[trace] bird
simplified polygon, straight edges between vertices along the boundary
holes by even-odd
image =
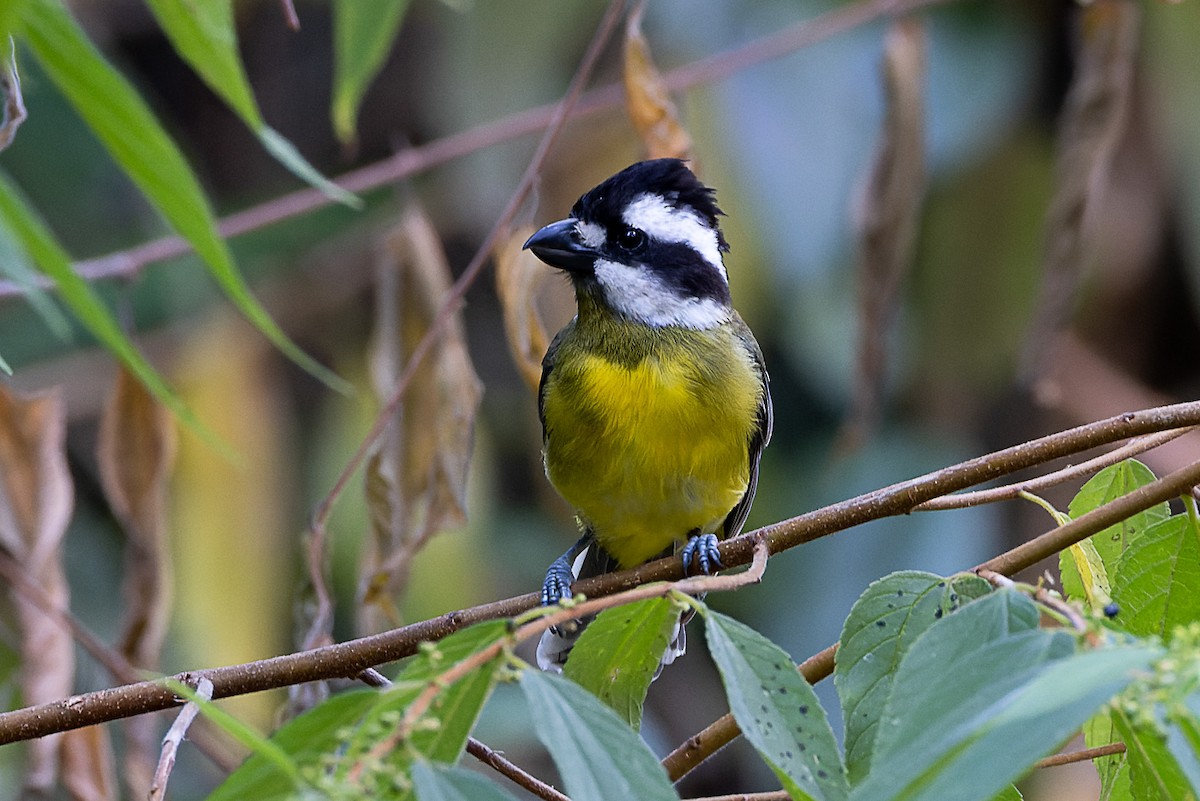
[[[717,541],[740,534],[757,491],[760,457],[771,436],[773,415],[768,376],[761,349],[750,329],[733,308],[723,255],[730,249],[720,227],[715,191],[703,184],[682,159],[664,158],[634,163],[580,196],[566,218],[537,230],[523,245],[543,262],[564,272],[574,289],[577,314],[553,339],[543,360],[538,396],[545,473],[558,494],[573,508],[582,533],[577,542],[548,567],[541,594],[543,606],[571,597],[571,584],[579,578],[632,567],[680,551],[686,572],[712,573],[722,567]],[[536,651],[539,668],[560,671],[587,620],[546,631]],[[684,619],[678,625],[658,669],[684,652]]]

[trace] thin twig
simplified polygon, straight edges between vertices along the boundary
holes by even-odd
[[[760,581],[765,570],[768,553],[765,539],[759,536],[756,540],[753,562],[749,570],[718,576],[696,576],[669,583],[648,584],[619,593],[564,606],[524,624],[509,636],[498,640],[459,661],[429,681],[421,692],[407,707],[401,720],[392,733],[372,746],[367,758],[348,776],[352,781],[356,778],[357,768],[385,755],[409,738],[422,718],[439,695],[461,679],[520,643],[540,635],[549,629],[576,619],[591,617],[607,609],[654,597],[663,597],[676,592],[691,594],[733,590]]]
[[[791,797],[789,793],[782,791],[773,791],[715,796],[696,797],[687,799],[684,801],[790,801]]]
[[[527,772],[485,744],[473,737],[469,737],[466,748],[467,752],[529,792],[547,801],[571,801],[571,799],[553,787]]]
[[[612,0],[561,103],[557,106],[548,126],[517,187],[504,210],[466,268],[447,293],[439,310],[413,352],[369,431],[327,495],[314,510],[312,530],[315,537],[322,539],[326,521],[334,503],[386,427],[390,424],[412,378],[447,324],[458,311],[465,294],[487,263],[490,255],[501,236],[510,226],[521,205],[532,190],[546,157],[590,77],[599,58],[623,11],[625,0]]]
[[[935,511],[965,508],[998,501],[1015,499],[1025,492],[1034,493],[1080,477],[1092,474],[1104,468],[1158,447],[1196,429],[1188,427],[1135,438],[1126,444],[1109,452],[1077,464],[1025,481],[988,489],[948,495],[932,499],[916,506],[913,511]]]
[[[1126,752],[1126,746],[1122,741],[1101,746],[1051,756],[1038,761],[1035,765],[1036,768],[1047,768],[1091,760]]]
[[[905,513],[927,499],[1075,453],[1155,431],[1200,425],[1200,402],[1188,402],[1131,413],[1085,425],[965,462],[760,529],[772,553],[872,520]],[[412,655],[421,641],[437,640],[476,622],[518,615],[539,603],[537,593],[527,594],[451,612],[401,628],[345,642],[248,663],[177,674],[175,680],[189,685],[201,674],[211,679],[217,699],[311,681],[356,676],[360,671]],[[153,681],[120,686],[47,704],[0,713],[0,744],[40,737],[51,733],[173,707],[178,701],[165,682]],[[629,570],[576,582],[573,589],[592,598],[643,584],[682,576],[681,560],[676,556]],[[721,544],[722,562],[731,567],[745,563],[752,556],[748,534]],[[1022,567],[1031,554],[1010,552],[997,558],[1003,563],[981,565],[1005,574]],[[1104,525],[1083,531],[1093,533],[1112,523],[1103,518],[1085,516],[1072,525]]]
[[[901,15],[948,2],[950,0],[864,0],[825,13],[730,50],[691,63],[665,74],[664,81],[670,91],[680,91],[720,81],[748,68],[781,57],[879,19]],[[357,195],[392,184],[492,146],[535,133],[549,127],[558,103],[535,107],[416,147],[408,148],[388,158],[343,174],[334,182]],[[335,202],[320,190],[306,187],[221,218],[217,229],[223,237],[235,237],[324,208]],[[77,273],[89,281],[109,278],[133,278],[149,264],[191,253],[190,245],[181,237],[171,235],[101,257],[79,261],[74,266]],[[625,101],[622,86],[613,83],[584,94],[576,106],[572,119],[618,108]],[[0,281],[0,298],[24,295],[24,289],[10,281]],[[40,288],[53,288],[48,280],[39,281]]]
[[[185,705],[164,737],[162,750],[150,789],[149,801],[158,801],[164,797],[167,783],[174,766],[178,749],[193,721],[201,710],[198,701],[208,701],[212,700],[213,686],[208,679],[201,677],[197,683],[195,690],[197,700],[190,701]]]

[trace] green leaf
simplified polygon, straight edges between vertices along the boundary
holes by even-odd
[[[29,255],[42,272],[55,282],[62,300],[83,325],[112,353],[130,369],[155,397],[195,430],[216,444],[214,436],[203,427],[125,335],[112,314],[92,289],[72,268],[69,256],[59,245],[49,230],[30,207],[18,189],[4,174],[0,172],[0,219],[23,251]]]
[[[532,728],[549,752],[559,770],[568,795],[575,801],[609,801],[613,799],[638,799],[642,801],[673,801],[678,798],[663,768],[638,735],[610,709],[585,690],[564,678],[532,669],[522,670],[519,682],[530,710]]]
[[[735,620],[709,609],[704,611],[709,649],[720,672],[732,712],[744,734],[775,773],[792,797],[825,801],[836,801],[847,798],[849,787],[835,737],[815,693],[786,652],[754,630]]]
[[[1094,611],[1101,611],[1111,601],[1111,584],[1109,574],[1094,544],[1090,538],[1071,545],[1064,551],[1060,553],[1060,572],[1063,577],[1063,584],[1067,597],[1083,601]]]
[[[1009,785],[992,799],[990,801],[1023,801],[1023,796],[1014,785]]]
[[[648,598],[632,604],[606,610],[587,626],[576,643],[564,668],[564,674],[597,697],[627,721],[635,730],[640,728],[644,698],[673,632],[680,619],[680,609],[670,598]]]
[[[412,770],[412,777],[417,799],[421,801],[516,801],[515,797],[479,774],[462,768],[444,766],[420,760],[414,763]]]
[[[1147,647],[1115,647],[1076,653],[1075,637],[1063,631],[1038,630],[1039,609],[1031,600],[1012,590],[1000,590],[934,623],[912,646],[900,665],[882,718],[870,774],[851,793],[852,801],[886,801],[918,798],[922,801],[987,801],[1027,771],[1040,758],[1054,751],[1098,708],[1133,680],[1136,671],[1146,668],[1161,651]]]
[[[1119,621],[1125,630],[1139,636],[1157,635],[1169,640],[1175,627],[1200,620],[1200,540],[1193,521],[1186,515],[1177,515],[1151,525],[1121,556],[1117,563],[1112,596],[1120,608]]]
[[[880,715],[891,688],[896,668],[915,639],[942,616],[958,609],[961,604],[987,594],[991,588],[987,582],[973,575],[958,576],[948,579],[926,572],[906,571],[892,574],[871,584],[856,602],[845,622],[837,651],[834,679],[841,703],[845,730],[844,738],[848,776],[853,785],[868,772]]]
[[[238,50],[231,0],[146,0],[157,20],[179,54],[217,95],[221,97],[259,138],[266,150],[297,176],[319,189],[331,198],[355,207],[361,207],[360,200],[324,177],[303,158],[291,143],[266,125],[249,84]]]
[[[1128,763],[1125,753],[1118,753],[1091,760],[1101,781],[1100,801],[1132,801]],[[1095,748],[1122,741],[1114,725],[1111,711],[1105,709],[1088,720],[1082,728],[1085,744],[1089,748]]]
[[[43,68],[122,168],[178,233],[191,244],[234,305],[284,354],[331,387],[348,392],[349,385],[303,352],[276,325],[252,294],[235,266],[227,246],[217,232],[213,214],[199,184],[177,148],[131,85],[103,59],[58,0],[31,0],[23,7],[21,34]]]
[[[23,295],[52,332],[61,339],[68,341],[71,335],[70,325],[66,317],[55,303],[52,297],[37,285],[38,272],[31,264],[23,246],[4,219],[0,216],[0,272],[22,290]]]
[[[373,746],[391,733],[398,718],[429,682],[460,661],[508,634],[506,621],[490,621],[461,630],[412,657],[390,688],[341,693],[279,728],[270,741],[292,758],[312,784],[346,782],[346,774],[358,764]],[[427,714],[437,725],[418,728],[409,741],[411,748],[395,750],[382,762],[389,778],[409,768],[413,753],[445,763],[456,760],[494,684],[497,661],[493,661],[445,689]],[[207,801],[238,801],[249,798],[261,801],[290,798],[297,785],[262,754],[255,753],[226,779]],[[410,797],[407,793],[394,798],[398,799]]]
[[[1168,745],[1166,736],[1162,729],[1162,716],[1160,708],[1156,712],[1154,725],[1136,725],[1122,709],[1113,713],[1114,723],[1126,746],[1126,754],[1129,765],[1133,799],[1171,799],[1175,801],[1196,800],[1200,787],[1191,787],[1187,777]]]
[[[300,769],[321,764],[328,754],[335,753],[346,728],[356,726],[367,711],[376,701],[379,693],[373,690],[363,689],[339,694],[288,722],[271,736],[270,741],[279,751],[287,755]],[[281,801],[292,798],[299,786],[288,773],[281,770],[275,759],[257,749],[246,761],[229,775],[208,797],[207,801],[241,801],[252,798],[256,801]]]
[[[334,82],[331,115],[335,131],[340,140],[350,143],[355,137],[357,113],[368,84],[379,71],[397,35],[409,0],[334,0]]]
[[[1102,470],[1084,484],[1069,505],[1070,517],[1076,518],[1155,480],[1155,476],[1145,465],[1134,459],[1128,459]],[[1169,505],[1165,502],[1138,513],[1091,536],[1088,541],[1092,543],[1108,577],[1114,576],[1118,558],[1125,548],[1152,524],[1168,517],[1170,513]],[[1073,558],[1065,552],[1060,555],[1060,570],[1064,592],[1070,599],[1086,600],[1088,596]]]

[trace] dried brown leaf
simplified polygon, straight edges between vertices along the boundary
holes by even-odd
[[[10,60],[0,69],[0,91],[3,95],[3,114],[0,118],[0,151],[6,149],[15,137],[17,130],[27,117],[22,95],[19,75],[17,70],[15,48],[10,50]]]
[[[672,157],[686,159],[691,157],[692,139],[680,121],[677,109],[671,99],[662,76],[653,60],[648,43],[640,29],[645,3],[641,3],[629,16],[626,28],[623,68],[623,79],[626,95],[626,112],[645,147],[648,158]]]
[[[370,616],[382,610],[386,622],[396,617],[391,598],[403,590],[412,557],[439,531],[466,523],[466,477],[472,450],[474,421],[482,390],[469,358],[461,317],[455,315],[413,377],[397,419],[380,440],[368,462],[366,473],[367,502],[371,517],[374,546],[364,566],[360,595],[371,604]],[[412,205],[381,243],[378,265],[378,295],[376,328],[370,353],[372,380],[379,399],[388,397],[417,346],[433,322],[452,283],[450,269],[434,226],[420,209]],[[366,628],[373,628],[381,621],[364,621]]]
[[[101,726],[89,726],[64,733],[62,745],[62,761],[63,783],[74,801],[112,801],[118,797],[114,767],[114,757],[107,729]]]
[[[893,22],[885,38],[883,66],[886,111],[882,136],[862,204],[860,257],[857,277],[859,297],[859,339],[853,407],[840,432],[840,447],[847,450],[859,446],[877,421],[887,373],[887,342],[899,297],[898,289],[911,265],[925,182],[924,129],[925,32],[919,20],[907,17]]]
[[[0,544],[19,565],[31,582],[40,587],[52,608],[69,609],[69,592],[61,559],[61,547],[73,506],[73,491],[65,454],[66,408],[57,390],[23,398],[0,385]],[[70,633],[37,603],[10,586],[20,634],[22,702],[33,705],[67,697],[71,693],[74,671],[74,650]],[[50,736],[29,743],[25,787],[30,794],[50,790],[57,780],[61,736]]]
[[[1141,14],[1138,4],[1124,0],[1098,0],[1078,10],[1079,34],[1075,68],[1059,126],[1055,170],[1055,189],[1046,218],[1043,250],[1042,283],[1037,307],[1027,335],[1020,366],[1021,378],[1030,383],[1043,374],[1048,355],[1044,344],[1068,323],[1093,241],[1092,218],[1107,187],[1112,157],[1128,123]]]
[[[125,613],[118,650],[130,663],[139,668],[157,670],[170,612],[172,575],[167,522],[168,485],[176,451],[176,431],[173,417],[127,370],[119,369],[113,391],[102,413],[97,446],[97,457],[102,486],[111,507],[126,534],[124,587]],[[157,759],[157,726],[148,718],[135,718],[125,722],[127,744],[124,771],[131,795],[145,798]]]
[[[541,362],[549,344],[549,337],[536,305],[538,291],[550,271],[530,252],[522,249],[523,244],[533,232],[532,227],[526,226],[515,231],[511,236],[502,238],[495,251],[496,281],[497,292],[501,303],[507,340],[510,352],[523,379],[536,393],[541,377]]]

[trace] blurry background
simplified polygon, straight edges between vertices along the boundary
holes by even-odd
[[[886,22],[874,23],[675,95],[703,178],[720,192],[735,302],[763,345],[771,375],[777,422],[749,525],[761,525],[1051,431],[1143,406],[1197,396],[1200,268],[1200,95],[1195,91],[1200,5],[1145,2],[1124,63],[1133,72],[1121,125],[1110,129],[1111,165],[1089,186],[1083,270],[1068,292],[1046,301],[1042,276],[1059,232],[1048,212],[1067,179],[1056,168],[1061,114],[1079,70],[1080,8],[1075,2],[960,0],[925,12],[925,187],[911,264],[891,312],[878,418],[852,449],[837,434],[854,403],[860,319],[856,271],[862,250],[857,225],[885,114],[880,66]],[[359,387],[351,397],[335,394],[287,362],[227,307],[194,257],[155,263],[133,278],[100,285],[148,353],[204,421],[244,457],[236,466],[184,430],[170,500],[175,596],[163,672],[246,661],[289,651],[301,640],[292,619],[303,578],[302,539],[308,517],[360,441],[378,408],[367,374],[381,238],[414,198],[425,206],[458,275],[509,199],[537,141],[527,134],[479,150],[370,194],[363,212],[332,206],[230,240],[239,264],[277,320],[304,348]],[[337,143],[327,117],[333,54],[328,5],[296,0],[301,29],[288,30],[277,1],[236,3],[241,52],[266,120],[330,176],[560,98],[605,7],[600,2],[415,0],[407,12],[397,44],[365,98],[353,147]],[[405,622],[536,589],[546,565],[574,539],[573,522],[542,476],[535,401],[506,348],[501,312],[490,271],[469,291],[463,321],[471,359],[484,388],[467,488],[468,523],[436,537],[414,562],[396,614]],[[882,520],[773,558],[763,584],[709,602],[759,629],[799,660],[833,642],[854,599],[872,579],[902,568],[948,573],[967,567],[1052,524],[1041,510],[1011,505]],[[112,640],[121,619],[122,534],[100,493],[94,454],[98,412],[114,376],[113,360],[82,336],[58,342],[23,301],[2,300],[0,344],[19,389],[65,388],[76,508],[66,547],[72,608],[85,624]],[[141,2],[127,0],[69,4],[103,51],[137,86],[182,146],[221,214],[239,211],[299,187],[176,55]],[[106,255],[165,234],[165,228],[30,59],[20,61],[29,119],[0,160],[77,259]],[[836,2],[654,0],[646,10],[644,33],[662,71],[743,45],[836,6]],[[621,108],[569,122],[517,222],[536,225],[564,216],[577,195],[644,153]],[[723,694],[696,632],[692,651],[651,688],[644,734],[663,753],[724,712]],[[334,511],[329,527],[339,638],[355,635],[359,563],[369,527],[360,474]],[[773,779],[745,743],[737,742],[686,779],[684,796],[773,788]],[[515,701],[502,686],[478,736],[521,764],[551,776],[527,727],[505,709]],[[177,799],[202,798],[221,774],[186,746],[171,789]],[[573,313],[567,284],[552,277],[540,302],[551,331]],[[237,712],[267,729],[284,698],[282,692],[240,699]],[[16,706],[17,651],[0,650],[3,704]],[[1027,798],[1068,798],[1061,769],[1036,778]],[[0,748],[0,788],[16,787],[22,747]],[[1033,325],[1039,303],[1065,305],[1068,330]],[[83,691],[110,685],[109,675],[83,656],[76,685]],[[620,80],[620,36],[608,49],[594,86]],[[1174,465],[1170,451],[1146,457],[1159,474]],[[1047,495],[1064,508],[1075,485]],[[835,711],[828,681],[819,689]]]

